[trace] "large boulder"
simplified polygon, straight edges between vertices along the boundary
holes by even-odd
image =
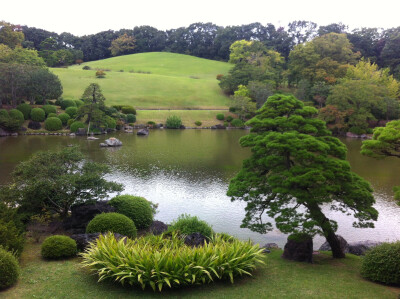
[[[92,233],[88,234],[84,233],[85,234],[74,234],[70,236],[70,237],[76,241],[78,250],[80,251],[84,251],[89,244],[90,243],[95,241],[101,234],[102,233]],[[122,235],[117,233],[114,233],[115,238],[118,240],[124,237],[126,237]]]
[[[200,233],[196,232],[191,234],[190,234],[185,237],[184,243],[189,246],[194,247],[203,246],[205,241],[206,242],[207,242],[207,238]]]
[[[282,257],[285,259],[297,261],[301,262],[305,262],[312,263],[313,259],[313,242],[312,237],[304,234],[299,235],[292,235],[288,237],[288,240],[284,247],[284,251]]]
[[[339,239],[340,246],[342,249],[344,253],[349,253],[349,246],[348,242],[342,237],[343,236],[337,235],[338,241]],[[331,251],[331,247],[328,242],[326,242],[322,244],[319,249],[321,251]]]
[[[145,136],[149,135],[149,130],[146,128],[138,130],[137,135],[140,136]]]
[[[87,135],[87,132],[85,128],[78,128],[75,134],[78,136],[82,136]]]
[[[156,220],[155,219],[151,225],[150,224],[149,231],[155,235],[159,235],[168,230],[168,225],[160,221]]]
[[[219,124],[211,126],[211,129],[226,129],[226,127],[224,125]]]
[[[379,242],[367,240],[367,241],[354,242],[350,243],[349,244],[349,253],[356,255],[365,255],[366,251],[372,248],[381,244],[383,243],[381,242]]]
[[[119,139],[112,137],[108,139],[106,139],[104,143],[108,145],[109,147],[113,147],[122,146],[122,142]]]

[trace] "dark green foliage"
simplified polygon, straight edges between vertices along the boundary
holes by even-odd
[[[109,203],[112,206],[116,208],[117,212],[126,216],[130,218],[135,224],[136,228],[141,229],[147,228],[152,224],[155,210],[151,202],[142,197],[135,196],[129,195],[120,195],[111,199]]]
[[[197,126],[201,126],[202,124],[202,122],[200,121],[195,121],[195,125]]]
[[[53,117],[57,117],[59,116],[55,113],[51,113],[47,115],[47,118]]]
[[[306,233],[295,233],[288,236],[288,240],[294,241],[297,242],[303,242],[310,239],[311,238],[313,237]]]
[[[19,105],[18,104],[17,109],[23,113],[25,121],[26,119],[27,121],[30,117],[30,115],[32,108],[29,104],[23,103]]]
[[[76,105],[78,108],[82,106],[83,104],[84,106],[84,102],[81,100],[75,100],[73,101],[77,104]]]
[[[45,129],[49,131],[54,131],[61,130],[62,128],[62,121],[57,117],[50,117],[45,120]]]
[[[354,126],[350,128],[349,131],[354,134],[359,135],[365,134],[366,132],[367,131],[363,128],[361,128],[357,126]]]
[[[136,116],[133,114],[127,114],[126,117],[126,122],[129,123],[135,123],[136,121]]]
[[[0,249],[1,247],[14,253],[18,256],[21,254],[25,242],[25,238],[23,233],[22,233],[21,229],[16,226],[15,219],[8,219],[3,216],[0,219]]]
[[[226,117],[226,120],[227,122],[231,122],[233,119],[233,117],[229,115],[229,116]]]
[[[46,238],[42,244],[41,249],[41,254],[43,258],[50,259],[60,259],[72,257],[77,254],[77,246],[76,241],[67,236],[61,235],[55,235]]]
[[[182,126],[182,122],[180,117],[175,115],[171,115],[173,116],[169,116],[166,121],[166,127],[170,129],[178,129]]]
[[[4,118],[8,118],[9,116],[8,111],[5,109],[0,109],[0,118],[3,117]]]
[[[218,120],[222,120],[221,121],[225,119],[225,117],[223,113],[220,113],[216,115],[216,119]]]
[[[62,113],[58,115],[58,117],[61,121],[63,126],[67,125],[68,120],[70,119],[70,115],[66,113]]]
[[[68,119],[67,124],[67,125],[69,128],[74,121],[75,123],[75,120],[73,119]]]
[[[15,284],[18,279],[20,271],[17,259],[9,252],[1,248],[0,249],[0,290],[7,288]]]
[[[116,213],[103,213],[95,216],[88,224],[86,229],[86,233],[101,233],[110,232],[117,233],[121,234],[130,238],[135,238],[137,234],[135,223],[131,219],[126,216],[122,214]]]
[[[73,106],[69,107],[65,109],[65,113],[67,113],[70,117],[71,118],[75,119],[77,115],[78,109],[77,107],[71,107]]]
[[[105,118],[105,122],[107,126],[107,128],[111,129],[115,129],[116,127],[116,120],[113,118],[109,116],[106,116]]]
[[[244,127],[244,122],[242,120],[238,119],[234,119],[231,121],[231,125],[235,127]]]
[[[112,105],[112,107],[119,111],[121,111],[121,110],[123,106],[124,105]]]
[[[56,114],[57,112],[57,110],[55,106],[51,105],[45,105],[41,107],[43,108],[42,109],[45,111],[46,115],[50,115],[48,114],[52,113]]]
[[[86,66],[88,65],[84,66],[81,68],[84,70],[91,70],[90,66]]]
[[[147,124],[151,126],[155,125],[156,123],[153,121],[148,121]]]
[[[73,122],[70,126],[70,130],[72,133],[76,133],[79,128],[84,128],[86,127],[85,124],[79,121],[77,121]]]
[[[43,109],[39,108],[33,108],[31,111],[31,118],[33,121],[42,122],[45,120],[45,111]]]
[[[393,284],[400,285],[400,241],[393,243],[385,243],[377,246],[367,251],[362,263],[361,274],[363,277],[373,281],[380,282],[387,284]]]
[[[20,123],[21,125],[24,121],[24,117],[23,113],[19,110],[15,109],[11,109],[9,112],[9,117],[13,119],[18,120]]]
[[[181,233],[186,235],[191,234],[197,232],[210,239],[213,234],[213,231],[211,226],[206,222],[202,220],[201,220],[196,216],[192,216],[185,214],[181,214],[176,220],[172,222],[169,228],[169,231],[178,231]]]
[[[28,124],[28,128],[30,129],[37,130],[41,129],[41,123],[36,121],[30,121]]]
[[[71,107],[75,107],[77,106],[75,101],[73,100],[64,100],[62,101],[61,101],[60,105],[61,109],[65,110],[66,108]]]
[[[134,107],[130,106],[124,106],[122,107],[121,108],[121,112],[125,114],[132,114],[136,115],[136,109]]]

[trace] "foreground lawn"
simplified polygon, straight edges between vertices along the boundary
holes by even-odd
[[[231,66],[227,63],[214,61],[180,54],[166,53],[145,53],[122,56],[87,63],[66,68],[53,68],[52,70],[61,80],[63,87],[63,98],[79,99],[83,93],[84,89],[91,83],[96,82],[100,85],[107,100],[107,105],[120,104],[132,105],[138,108],[162,108],[179,109],[196,108],[205,109],[209,108],[220,109],[228,109],[229,98],[223,94],[216,79],[217,74],[226,74]],[[95,77],[96,69],[107,69],[105,78],[99,79]],[[90,66],[93,70],[81,70],[84,65]]]
[[[164,297],[173,298],[309,298],[396,298],[400,293],[400,288],[389,287],[364,280],[359,276],[360,258],[350,255],[344,260],[333,260],[328,255],[322,254],[316,256],[314,265],[286,261],[280,258],[282,252],[278,250],[266,256],[266,264],[258,267],[253,277],[237,279],[233,285],[228,282],[218,282],[213,284],[178,290],[168,290],[161,294],[148,290],[143,292],[134,288],[115,285],[110,282],[97,283],[96,277],[88,274],[86,270],[80,268],[79,258],[65,261],[45,261],[40,258],[40,245],[28,242],[21,258],[22,274],[17,285],[0,293],[0,298],[160,298]]]

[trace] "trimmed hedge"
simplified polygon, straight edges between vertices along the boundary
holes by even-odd
[[[75,103],[78,108],[84,105],[84,102],[81,100],[74,100]]]
[[[45,111],[43,109],[39,108],[33,108],[31,111],[31,120],[39,122],[43,122],[45,119]]]
[[[131,195],[120,195],[111,199],[109,202],[110,205],[116,208],[117,212],[126,216],[130,218],[138,229],[148,228],[153,222],[154,210],[151,203],[147,200],[145,198]]]
[[[8,111],[5,109],[0,109],[0,117],[4,118],[8,118],[9,116]]]
[[[77,246],[76,241],[67,236],[61,235],[55,235],[46,238],[42,244],[41,249],[41,254],[43,258],[50,259],[57,259],[73,257],[77,254]]]
[[[128,114],[127,113],[126,118],[127,123],[135,123],[136,121],[136,116],[133,114]]]
[[[72,133],[76,133],[79,128],[85,128],[85,124],[83,124],[83,123],[79,121],[77,121],[73,122],[70,126],[70,130]]]
[[[70,115],[66,113],[62,113],[58,115],[58,117],[61,121],[64,126],[67,125],[68,120],[70,119]]]
[[[224,114],[220,113],[216,115],[216,119],[219,120],[224,120],[225,118]]]
[[[62,128],[62,121],[57,117],[48,117],[50,118],[46,119],[44,125],[45,125],[45,129],[49,131],[54,131],[61,130]]]
[[[4,249],[0,248],[0,290],[7,288],[15,284],[18,279],[20,271],[17,259],[9,252]]]
[[[131,219],[124,215],[117,213],[103,213],[95,216],[89,223],[86,228],[86,233],[102,233],[109,232],[118,233],[131,238],[135,238],[137,236],[137,232],[136,227],[134,223]]]
[[[22,112],[16,109],[11,109],[9,112],[9,117],[13,119],[18,120],[20,123],[21,124],[23,123],[25,119],[24,120],[24,116]]]
[[[45,105],[41,107],[43,108],[42,109],[45,111],[46,115],[49,115],[51,113],[57,114],[57,110],[55,106],[51,105]]]
[[[72,118],[76,118],[78,110],[78,108],[76,107],[69,107],[65,109],[65,113],[66,113]]]
[[[47,116],[47,118],[54,117],[58,117],[56,113],[49,113]]]
[[[136,109],[134,107],[130,106],[124,106],[122,107],[121,108],[121,112],[125,114],[132,114],[136,115]]]
[[[178,231],[183,234],[188,235],[197,232],[208,238],[211,238],[213,234],[213,231],[210,225],[206,222],[202,220],[201,220],[196,216],[192,216],[185,214],[181,214],[177,219],[172,222],[168,230],[169,231]]]
[[[60,103],[60,105],[61,109],[65,110],[66,108],[71,107],[75,107],[77,106],[75,101],[73,100],[62,100]]]
[[[29,104],[23,103],[19,105],[18,104],[17,109],[23,113],[25,121],[26,119],[27,121],[30,117],[30,115],[32,108]]]

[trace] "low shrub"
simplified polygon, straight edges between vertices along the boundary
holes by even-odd
[[[107,128],[111,129],[115,129],[116,127],[116,120],[113,118],[109,116],[106,116],[105,119],[105,123],[106,121]]]
[[[0,116],[0,126],[8,131],[14,132],[18,131],[21,127],[22,123],[19,119],[13,118],[12,118],[7,115],[8,116]]]
[[[175,115],[171,115],[173,116],[169,116],[166,120],[166,127],[172,129],[178,129],[182,126],[182,122],[180,117]]]
[[[136,115],[136,109],[134,107],[130,106],[122,106],[121,108],[121,112],[125,114],[132,114]]]
[[[84,105],[84,102],[81,100],[74,100],[75,103],[78,108]]]
[[[79,121],[76,121],[71,124],[70,125],[70,130],[72,133],[76,133],[77,132],[79,128],[85,128],[85,124]]]
[[[196,216],[192,216],[185,214],[181,214],[176,220],[172,222],[169,228],[169,231],[178,231],[181,233],[186,235],[191,234],[197,232],[210,239],[213,234],[213,231],[211,226],[206,222],[202,220],[201,220]]]
[[[85,70],[91,70],[91,67],[86,65],[87,66],[83,66],[82,69]]]
[[[45,111],[43,109],[39,108],[33,108],[31,111],[31,120],[39,122],[43,122],[45,119]]]
[[[0,109],[0,117],[7,118],[9,117],[8,111],[5,109]]]
[[[52,117],[58,117],[56,113],[52,113],[48,114],[47,118]]]
[[[61,235],[55,235],[46,238],[42,244],[41,249],[41,254],[43,258],[50,259],[56,259],[67,258],[75,256],[77,252],[77,246],[76,241],[67,236]]]
[[[106,74],[103,70],[97,70],[95,74],[97,78],[105,78]]]
[[[42,108],[45,112],[46,115],[49,115],[51,113],[57,114],[57,110],[55,106],[51,105],[45,105],[43,106],[42,107]]]
[[[147,124],[151,126],[153,126],[157,124],[153,121],[148,121]]]
[[[201,126],[202,124],[202,122],[200,121],[195,121],[195,125],[197,126]]]
[[[57,117],[51,117],[46,119],[44,125],[45,125],[45,129],[49,131],[54,131],[61,130],[62,128],[62,121]]]
[[[216,115],[216,119],[219,120],[224,120],[225,118],[224,114],[220,113]]]
[[[109,202],[110,205],[116,208],[117,212],[126,216],[130,218],[135,224],[136,228],[141,229],[149,227],[153,221],[153,217],[155,213],[155,208],[156,206],[149,201],[142,197],[135,196],[131,195],[120,195],[111,199]]]
[[[258,245],[252,245],[251,241],[243,242],[235,239],[227,241],[220,237],[216,236],[203,246],[197,247],[186,246],[181,238],[174,234],[169,239],[164,235],[155,236],[149,235],[136,240],[124,239],[117,241],[111,233],[100,237],[82,254],[83,259],[82,264],[89,268],[99,276],[99,280],[109,279],[124,284],[136,285],[143,288],[150,287],[161,292],[164,287],[177,288],[192,285],[204,284],[219,280],[230,280],[233,284],[235,276],[250,275],[259,263],[263,264],[264,255]]]
[[[233,119],[233,117],[229,115],[229,116],[226,117],[226,120],[227,122],[231,122]]]
[[[231,121],[231,125],[234,127],[244,127],[244,122],[242,120],[238,119],[234,119]]]
[[[71,107],[73,106],[69,107],[65,109],[65,113],[66,113],[72,118],[76,118],[78,110],[78,108],[76,107]]]
[[[4,249],[0,248],[0,290],[7,288],[15,284],[18,279],[20,271],[17,259],[16,258],[13,254],[9,252]]]
[[[41,123],[36,121],[30,121],[28,124],[28,128],[35,130],[37,130],[41,129]]]
[[[66,113],[62,113],[58,115],[58,117],[61,121],[63,126],[67,125],[68,120],[70,119],[70,115]]]
[[[136,116],[133,114],[127,114],[126,117],[126,122],[129,123],[135,123],[136,121]]]
[[[361,275],[365,278],[370,280],[379,282],[387,284],[395,284],[400,285],[400,241],[393,243],[384,243],[373,248],[367,251],[362,263],[361,271]]]
[[[18,120],[20,123],[21,124],[23,123],[25,119],[24,120],[24,116],[22,112],[16,109],[11,109],[9,112],[9,117],[13,119]]]
[[[117,111],[121,111],[121,110],[123,106],[124,105],[112,105],[113,108],[117,109]]]
[[[95,216],[89,223],[86,228],[86,233],[102,233],[109,232],[118,233],[131,238],[135,238],[137,234],[135,223],[131,219],[124,215],[117,213],[103,213]]]
[[[17,109],[22,112],[23,115],[25,120],[28,120],[30,117],[30,115],[32,108],[29,104],[23,103],[19,105],[18,104]]]
[[[366,130],[356,126],[352,127],[348,130],[352,133],[357,135],[361,135],[366,133]]]
[[[75,123],[75,120],[73,119],[68,119],[67,124],[67,125],[69,128],[74,121]]]
[[[22,252],[25,241],[24,235],[21,231],[16,225],[14,221],[10,220],[9,222],[4,219],[0,219],[0,248],[3,248],[12,252],[16,255],[19,256]]]
[[[229,107],[229,112],[235,113],[236,112],[236,108],[234,107]]]
[[[61,109],[64,110],[69,107],[76,107],[76,104],[74,100],[62,100],[60,104]]]

